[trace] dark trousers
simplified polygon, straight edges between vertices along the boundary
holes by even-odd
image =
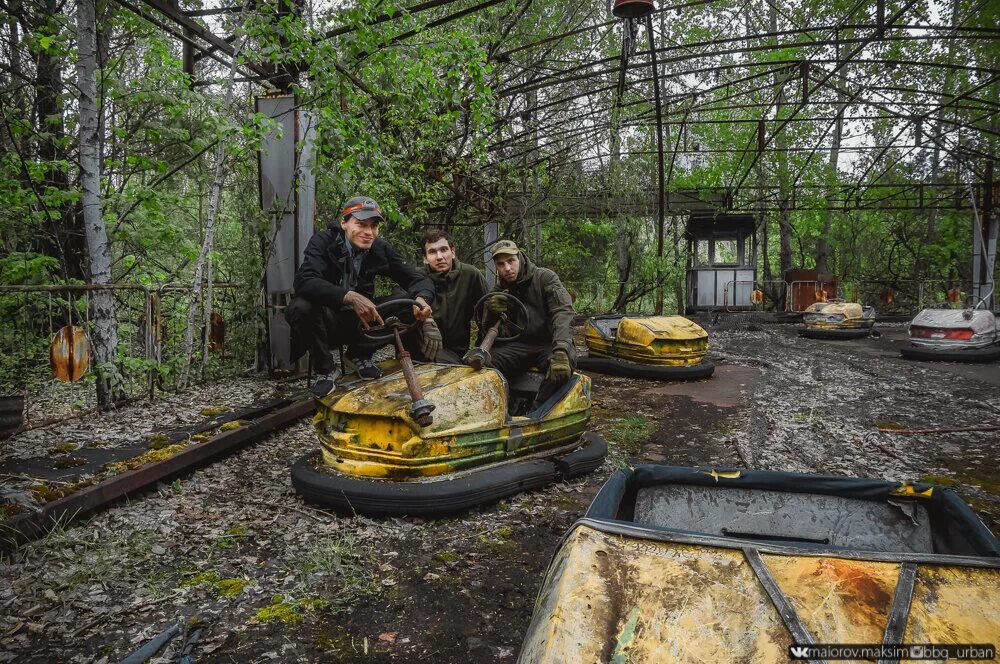
[[[317,374],[330,373],[336,366],[333,353],[344,345],[348,346],[346,355],[353,360],[370,359],[379,345],[363,342],[359,328],[360,322],[352,308],[340,309],[317,305],[302,297],[294,297],[284,311],[285,317],[292,331],[293,338],[292,349],[293,361],[299,358],[307,349],[310,353],[310,363],[313,372]]]
[[[360,332],[360,321],[350,307],[340,310],[314,304],[302,297],[294,297],[283,312],[293,333],[292,361],[297,360],[307,349],[310,353],[310,361],[313,372],[317,374],[330,373],[335,367],[334,353],[342,346],[347,345],[346,356],[353,360],[370,359],[378,348],[392,342],[375,343],[365,342]],[[403,344],[415,361],[430,361],[421,353],[418,326],[402,335]],[[437,362],[461,365],[461,356],[453,349],[443,348],[438,355]],[[373,300],[377,305],[391,300],[401,299],[397,294]]]
[[[508,384],[533,367],[537,367],[543,375],[547,372],[552,353],[552,344],[539,344],[521,341],[514,341],[495,345],[491,352],[491,366],[496,369],[507,378]],[[540,386],[535,402],[536,406],[542,403],[561,387],[563,383],[554,383],[546,379]],[[575,365],[571,357],[571,366]]]

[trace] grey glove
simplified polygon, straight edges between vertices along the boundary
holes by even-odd
[[[546,377],[547,380],[553,383],[560,384],[565,383],[572,375],[572,368],[568,354],[564,350],[558,349],[552,353]]]
[[[443,341],[441,333],[436,323],[433,318],[429,318],[423,322],[420,331],[420,346],[422,354],[429,360],[435,360],[443,345]]]

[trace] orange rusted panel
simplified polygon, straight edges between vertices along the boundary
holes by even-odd
[[[63,382],[76,382],[81,378],[90,366],[90,341],[84,329],[69,324],[57,331],[50,344],[50,363],[54,378]]]
[[[780,617],[740,550],[703,547],[625,538],[584,527],[576,527],[561,548],[548,572],[520,658],[520,662],[563,664],[570,662],[622,662],[667,664],[677,662],[787,662],[790,637]]]
[[[213,311],[211,315],[209,338],[209,348],[211,352],[218,352],[224,350],[225,330],[225,319],[217,312]]]
[[[763,558],[781,590],[789,597],[800,619],[816,640],[822,643],[878,643],[882,641],[901,565],[893,563],[833,558],[821,558],[763,555]]]
[[[1000,570],[922,565],[918,570],[904,642],[945,644],[966,643],[989,643],[1000,644]]]

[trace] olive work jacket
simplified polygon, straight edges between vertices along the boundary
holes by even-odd
[[[571,331],[571,323],[575,314],[570,295],[554,271],[535,266],[523,253],[519,253],[520,269],[517,279],[510,285],[498,277],[494,291],[508,292],[524,304],[530,317],[524,331],[518,341],[543,345],[550,345],[552,350],[564,350],[573,362],[575,357]],[[509,303],[507,309],[516,324],[525,324],[516,318],[517,306]]]
[[[454,259],[451,270],[442,276],[425,265],[420,271],[432,281],[435,291],[433,317],[441,332],[444,347],[461,356],[469,349],[471,337],[470,329],[475,303],[489,291],[485,276],[473,266]]]
[[[357,274],[345,280],[345,272],[354,270],[352,258],[346,246],[347,241],[337,219],[329,224],[328,228],[314,234],[306,247],[303,261],[296,272],[293,285],[296,296],[302,297],[317,305],[340,308],[348,291],[353,290],[370,299],[374,299],[376,276],[381,275],[389,278],[405,290],[410,298],[423,297],[429,305],[434,301],[434,289],[431,280],[405,261],[397,250],[385,239],[378,236],[364,256]],[[355,284],[350,288],[344,286],[348,282]]]

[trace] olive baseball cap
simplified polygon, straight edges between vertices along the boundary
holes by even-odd
[[[381,209],[377,202],[370,198],[365,196],[356,196],[349,199],[344,205],[342,212],[342,218],[352,215],[359,220],[364,220],[374,218],[384,221]]]
[[[519,249],[514,241],[508,240],[501,240],[494,244],[491,250],[491,256],[495,258],[499,254],[507,254],[514,255],[519,254]]]

